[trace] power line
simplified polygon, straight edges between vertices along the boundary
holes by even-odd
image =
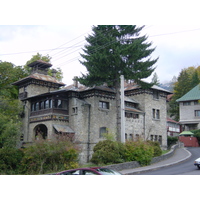
[[[4,54],[0,54],[0,56],[13,55],[22,54],[31,53],[45,51],[54,50],[52,49],[48,49],[44,50],[38,50],[30,51],[22,52],[8,53]],[[68,47],[58,48],[60,49],[64,49],[69,48],[67,49],[74,48],[82,46],[83,45],[78,45],[80,46],[74,46]]]
[[[80,37],[88,33],[89,32],[91,31],[89,31],[85,32],[84,34],[82,34],[79,36],[63,44],[58,47],[53,49],[52,51],[57,49],[60,48],[60,47],[65,45],[66,44],[70,43],[70,42],[75,40]]]
[[[169,33],[160,34],[156,35],[148,36],[149,37],[155,37],[169,35],[181,33],[190,32],[195,31],[199,31],[200,29],[200,28],[196,28],[198,29],[187,30],[175,32]],[[61,64],[63,65],[64,63],[67,64],[74,61],[82,56],[78,56],[78,57],[73,58]],[[96,48],[97,51],[103,48],[104,48],[103,45],[104,46],[103,44],[102,48],[100,46],[97,50]],[[105,47],[108,46],[106,44],[110,44],[108,43],[105,44],[106,46]],[[146,27],[148,28],[152,27],[151,25],[150,27]]]
[[[199,31],[200,29],[200,28],[196,28],[198,29],[187,30],[179,31],[178,32],[166,33],[156,35],[148,36],[151,37],[156,37],[160,36],[171,35],[181,33],[190,32],[195,31]]]
[[[85,33],[81,35],[76,38],[73,39],[63,44],[56,48],[51,49],[39,50],[32,51],[18,52],[12,53],[0,54],[0,56],[9,55],[21,54],[30,53],[42,51],[50,51],[46,53],[48,54],[51,50],[52,51],[59,49],[73,48],[77,46],[64,47],[62,48],[59,47],[66,45],[65,44],[69,43],[74,40],[80,37],[85,34]],[[196,31],[200,30],[200,28],[196,28],[198,29],[187,30],[175,32],[169,33],[164,33],[156,35],[148,36],[149,37],[155,37],[169,35],[181,33],[188,32]],[[143,30],[146,28],[147,29],[153,26],[152,24],[151,26],[147,27],[146,26]],[[86,33],[88,33],[87,31]]]

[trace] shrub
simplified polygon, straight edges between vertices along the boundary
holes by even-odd
[[[23,151],[21,149],[9,148],[1,148],[0,151],[0,173],[3,174],[16,174],[20,173],[18,172],[20,165],[20,163],[24,155]]]
[[[167,138],[167,142],[168,148],[175,144],[176,144],[177,140],[178,142],[178,137],[174,137],[168,136]]]
[[[153,157],[161,156],[162,155],[162,151],[160,147],[160,145],[158,141],[149,141],[151,140],[147,141],[147,143],[153,147],[154,152]]]
[[[125,157],[126,161],[137,161],[139,162],[141,166],[149,165],[152,159],[154,154],[154,150],[152,146],[153,145],[150,145],[146,142],[139,140],[134,142],[129,141],[125,143],[126,150]]]
[[[197,138],[199,144],[200,146],[200,129],[196,130],[192,130],[191,132],[195,134],[193,136]]]
[[[62,140],[64,141],[56,140],[57,141],[38,140],[40,141],[35,141],[35,143],[34,144],[29,146],[24,149],[24,156],[21,163],[21,173],[26,174],[42,174],[54,171],[62,170],[79,167],[78,166],[78,161],[77,163],[78,154],[78,150],[71,142]]]
[[[96,144],[93,150],[94,152],[91,159],[91,162],[95,164],[108,164],[113,163],[111,164],[118,163],[124,162],[123,157],[124,159],[125,147],[122,143],[120,143],[115,141],[107,140],[103,140],[105,141],[100,141],[100,142]]]

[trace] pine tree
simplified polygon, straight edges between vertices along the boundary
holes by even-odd
[[[145,26],[139,27],[135,25],[100,25],[98,26],[93,26],[92,29],[93,33],[86,38],[86,41],[89,43],[83,48],[84,53],[81,55],[84,61],[80,61],[87,69],[87,73],[82,75],[82,77],[79,77],[79,81],[83,84],[87,86],[100,85],[106,83],[110,86],[114,86],[116,90],[117,112],[117,131],[118,141],[119,139],[121,129],[120,122],[120,76],[123,75],[126,80],[133,80],[136,82],[142,84],[141,79],[149,77],[155,69],[153,66],[157,61],[157,59],[151,60],[150,55],[156,49],[151,47],[152,43],[146,41],[148,37],[144,36],[139,36],[141,31]]]

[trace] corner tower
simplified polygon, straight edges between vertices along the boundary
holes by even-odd
[[[27,98],[45,93],[47,93],[51,91],[58,90],[60,87],[65,85],[65,84],[59,81],[54,77],[48,75],[48,71],[52,64],[40,60],[30,63],[28,66],[32,68],[32,74],[12,84],[19,87],[19,99],[22,100]]]

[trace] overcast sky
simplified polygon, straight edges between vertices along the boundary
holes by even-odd
[[[60,26],[42,25],[37,26],[29,25],[23,25],[19,26],[15,25],[0,25],[0,60],[11,62],[16,65],[23,65],[34,55],[38,52],[43,55],[48,55],[52,57],[51,63],[52,62],[54,68],[60,67],[64,76],[63,81],[66,85],[71,84],[74,76],[80,76],[81,72],[86,73],[86,68],[79,63],[81,50],[86,42],[85,43],[85,38],[91,31],[92,25],[64,25]],[[148,37],[148,41],[152,41],[152,47],[157,47],[152,56],[153,59],[159,57],[159,59],[155,66],[156,66],[156,72],[161,83],[172,80],[173,76],[178,76],[181,70],[190,66],[196,66],[200,65],[200,58],[199,54],[200,50],[200,25],[183,26],[179,25],[146,25],[141,34],[146,34]],[[151,76],[148,80],[151,80]]]

